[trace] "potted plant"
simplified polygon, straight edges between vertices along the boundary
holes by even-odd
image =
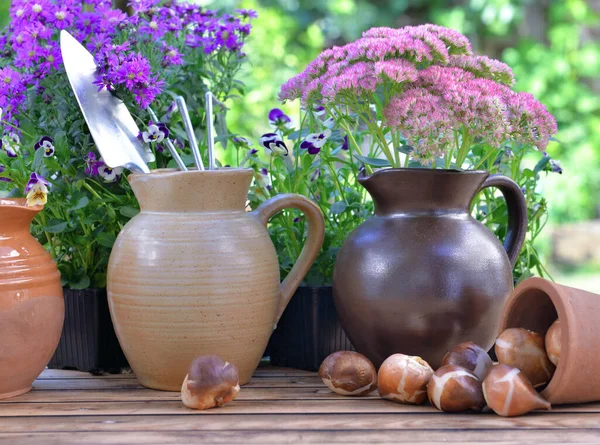
[[[102,0],[64,2],[57,0],[38,2],[15,0],[10,7],[11,21],[0,37],[0,98],[2,137],[0,156],[0,192],[2,196],[21,197],[32,172],[46,180],[48,194],[46,210],[35,218],[31,231],[57,261],[65,290],[66,316],[62,340],[50,366],[84,369],[119,367],[126,364],[110,321],[106,299],[106,270],[111,247],[124,224],[140,210],[121,168],[112,169],[104,164],[88,131],[62,66],[59,45],[59,31],[66,28],[94,54],[98,68],[96,85],[111,90],[123,100],[141,128],[140,138],[150,143],[156,154],[156,161],[150,168],[174,166],[162,142],[168,135],[181,151],[185,163],[192,164],[184,129],[173,99],[180,94],[185,97],[199,142],[205,143],[204,93],[210,89],[217,100],[215,108],[219,141],[226,147],[229,136],[225,123],[226,109],[222,102],[244,87],[235,77],[245,60],[243,45],[250,32],[254,11],[238,9],[234,15],[222,14],[184,2],[174,1],[163,5],[159,0],[130,1],[130,15],[112,8],[110,1]],[[151,104],[162,122],[151,122],[148,108]]]
[[[361,184],[369,175],[396,174],[390,182],[400,189],[415,181],[407,177],[416,171],[423,177],[441,174],[468,175],[461,171],[484,170],[490,174],[505,174],[517,183],[523,195],[527,216],[520,231],[525,237],[522,251],[518,254],[519,241],[513,243],[511,269],[507,259],[485,272],[494,273],[503,268],[512,272],[510,282],[503,278],[504,288],[493,307],[500,306],[512,284],[534,274],[547,275],[533,244],[547,221],[547,204],[536,188],[541,172],[562,172],[559,163],[549,158],[544,150],[556,129],[555,121],[530,94],[512,92],[513,76],[509,67],[498,61],[473,54],[468,40],[458,32],[432,25],[398,29],[375,28],[368,31],[357,42],[325,50],[305,70],[282,87],[281,100],[302,99],[303,109],[299,118],[300,129],[289,128],[291,119],[275,109],[271,115],[274,131],[260,139],[272,156],[267,164],[253,160],[257,173],[254,199],[260,201],[271,194],[290,190],[306,194],[318,202],[326,216],[327,231],[323,251],[307,277],[308,285],[332,285],[335,262],[342,244],[373,212],[373,201]],[[326,314],[324,322],[309,321],[315,329],[309,332],[284,327],[285,320],[310,320],[317,313],[311,304],[303,315],[284,314],[277,330],[287,332],[279,337],[274,333],[270,352],[297,350],[293,345],[303,344],[311,357],[291,364],[313,370],[327,354],[348,345],[340,327]],[[507,205],[496,190],[487,188],[477,194],[470,206],[471,214],[501,239],[507,238]],[[303,221],[289,213],[272,222],[271,232],[281,256],[293,258],[297,255],[294,244],[304,236]],[[389,288],[379,286],[385,279],[372,272],[377,283],[351,282],[361,292],[367,292],[369,285],[377,287],[376,294],[393,296]],[[368,268],[373,257],[342,278],[344,282]],[[440,179],[420,187],[430,189],[429,200],[439,192]],[[352,259],[361,253],[349,250],[342,268],[352,268]],[[499,310],[491,308],[490,326],[498,325]],[[301,303],[296,298],[289,304],[288,313]],[[350,291],[345,287],[336,300],[342,301]],[[417,273],[418,265],[405,264],[407,270]],[[300,332],[306,340],[292,339],[293,332]],[[355,299],[356,308],[367,311],[366,306]],[[431,279],[435,282],[435,267],[431,266]],[[537,164],[530,166],[531,158],[538,156]],[[481,184],[471,186],[474,195]],[[415,234],[408,232],[404,237],[414,239]],[[387,241],[398,238],[396,230]],[[407,250],[401,241],[398,250]],[[428,198],[422,196],[417,201],[426,202]]]

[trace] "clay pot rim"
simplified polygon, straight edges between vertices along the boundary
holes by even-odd
[[[12,208],[25,210],[33,213],[37,213],[43,210],[44,206],[45,205],[27,206],[26,202],[27,202],[26,198],[0,198],[0,208]]]
[[[374,177],[393,172],[409,172],[417,174],[435,174],[440,176],[445,175],[487,175],[489,176],[489,171],[485,170],[470,170],[448,169],[417,168],[416,168],[385,168],[378,170],[367,176],[364,168],[361,169],[358,176],[358,182],[363,183]]]
[[[514,290],[506,304],[501,325],[505,327],[511,313],[511,309],[515,302],[525,294],[531,291],[539,291],[545,294],[551,301],[561,322],[561,356],[553,376],[548,384],[541,394],[546,400],[551,400],[555,392],[559,391],[562,383],[567,375],[578,375],[577,370],[571,369],[573,365],[570,361],[570,349],[568,345],[577,344],[577,331],[576,318],[572,308],[563,303],[569,299],[561,285],[556,285],[550,281],[539,277],[532,277],[520,283]]]

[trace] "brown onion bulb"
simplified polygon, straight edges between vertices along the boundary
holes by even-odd
[[[495,350],[499,363],[520,369],[535,388],[548,382],[551,378],[556,368],[549,359],[546,353],[544,338],[541,334],[520,328],[511,328],[504,331],[498,338],[495,345]]]
[[[483,383],[483,395],[488,406],[497,414],[506,417],[518,416],[529,412],[536,409],[551,409],[550,404],[538,394],[522,372],[519,369],[500,364],[493,367]]]
[[[547,332],[545,338],[545,346],[548,357],[551,362],[557,367],[560,359],[561,347],[561,340],[562,330],[560,320],[557,319],[551,326]]]
[[[474,374],[478,379],[482,381],[492,367],[493,363],[489,355],[484,349],[472,342],[467,342],[459,344],[445,355],[442,362],[442,366],[449,365],[455,365],[466,369]]]

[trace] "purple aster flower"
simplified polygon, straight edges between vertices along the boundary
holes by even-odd
[[[129,89],[133,89],[139,83],[147,83],[149,80],[151,68],[148,60],[138,53],[136,56],[124,61],[117,71],[117,79],[118,83],[123,83]]]
[[[138,104],[140,108],[144,109],[150,105],[156,96],[157,96],[161,93],[164,82],[157,77],[152,77],[149,82],[139,87],[134,90],[135,99]]]
[[[105,163],[98,160],[96,156],[93,152],[89,152],[88,154],[84,156],[84,161],[86,165],[85,174],[92,176],[98,175],[98,169]]]
[[[49,182],[44,178],[40,175],[39,176],[36,172],[32,172],[30,176],[30,178],[24,190],[26,194],[27,193],[31,190],[33,186],[38,184],[42,184],[47,187],[48,185],[49,187]]]
[[[265,176],[269,175],[268,174],[268,172],[267,168],[263,167],[262,169],[261,167],[260,173]]]
[[[53,156],[55,152],[55,148],[53,144],[53,140],[48,136],[44,136],[33,146],[36,151],[41,148],[44,150],[44,155],[45,157],[49,157]]]
[[[143,20],[139,26],[138,31],[139,33],[151,36],[153,39],[157,39],[163,36],[167,31],[166,27],[162,23],[159,18],[153,17],[150,21]]]
[[[74,19],[73,13],[69,9],[68,7],[63,6],[57,8],[57,9],[46,14],[46,18],[47,22],[57,29],[64,29],[72,26]]]
[[[280,136],[274,133],[267,133],[263,134],[259,140],[259,143],[264,147],[267,154],[275,153],[284,156],[288,156],[289,152],[288,148],[283,141]]]
[[[235,23],[228,22],[222,25],[219,28],[214,34],[216,44],[227,48],[233,51],[240,49],[241,45],[236,34],[236,27]]]
[[[114,88],[112,84],[107,76],[96,73],[96,75],[95,73],[96,79],[93,83],[93,84],[98,86],[98,91],[100,91],[105,88],[109,91],[114,91]]]
[[[96,34],[92,36],[86,46],[89,51],[93,53],[96,53],[104,50],[108,51],[111,46],[111,39],[105,34]]]
[[[105,182],[110,183],[119,181],[121,177],[123,172],[123,168],[119,167],[114,168],[108,167],[103,161],[102,164],[98,169],[98,174],[103,178]]]
[[[161,64],[164,67],[175,65],[183,65],[184,62],[181,53],[177,49],[170,45],[166,46]]]
[[[102,10],[102,15],[99,24],[99,28],[102,32],[110,34],[114,33],[115,29],[119,24],[126,23],[128,18],[127,14],[117,9],[107,8]]]
[[[145,13],[151,10],[152,8],[160,3],[160,0],[131,0],[128,2],[128,6],[131,7],[134,13]]]
[[[270,110],[268,117],[271,124],[272,125],[277,126],[284,125],[291,122],[291,120],[281,109],[277,108],[274,108]]]
[[[343,142],[341,148],[343,150],[349,151],[348,135],[345,135],[343,139]]]
[[[331,135],[332,134],[331,130],[327,129],[320,133],[309,134],[301,144],[299,148],[307,150],[309,154],[314,155],[318,154],[323,146]]]
[[[253,19],[258,17],[258,15],[256,11],[249,9],[237,9],[234,11],[245,19]]]
[[[159,122],[155,124],[153,122],[149,122],[147,131],[142,132],[142,140],[147,143],[155,142],[159,143],[169,136],[169,131],[165,124]]]

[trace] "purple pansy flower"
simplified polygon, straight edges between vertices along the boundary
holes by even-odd
[[[103,178],[106,183],[115,182],[120,180],[123,170],[124,169],[120,167],[112,168],[108,166],[102,161],[102,165],[98,169],[98,174]]]
[[[30,178],[24,190],[26,194],[27,193],[32,189],[34,185],[41,184],[45,186],[49,186],[49,182],[43,177],[35,172],[31,172]]]
[[[5,135],[0,146],[2,148],[6,151],[7,155],[12,158],[16,158],[18,153],[20,149],[20,140],[19,135],[13,132]]]
[[[309,181],[312,182],[316,181],[321,175],[321,170],[320,168],[316,168],[309,176]]]
[[[259,140],[259,143],[264,147],[268,154],[273,153],[279,154],[284,156],[288,156],[289,152],[288,148],[283,141],[280,136],[275,133],[267,133],[263,134]]]
[[[313,106],[313,114],[317,116],[321,116],[325,114],[326,110],[322,105],[317,104]]]
[[[343,143],[341,147],[342,150],[349,150],[348,135],[345,135],[343,139]]]
[[[44,155],[45,157],[49,157],[53,156],[55,152],[55,148],[53,144],[53,140],[48,136],[44,136],[33,146],[36,151],[41,148],[44,150]]]
[[[560,161],[559,161],[552,159],[549,162],[551,172],[553,172],[561,174],[563,173],[563,169],[561,165],[560,166]]]
[[[143,141],[147,143],[155,142],[159,143],[169,136],[169,131],[165,124],[160,122],[154,123],[150,121],[148,126],[148,130],[143,132],[142,137]]]
[[[299,148],[307,150],[309,154],[314,155],[318,154],[323,146],[331,135],[332,134],[331,130],[327,129],[322,132],[309,134],[301,144]]]
[[[237,146],[242,147],[249,147],[251,143],[250,142],[248,139],[240,136],[236,136],[232,138],[232,142]]]
[[[93,152],[89,152],[84,158],[85,164],[86,162],[85,174],[92,176],[98,175],[98,168],[105,164],[101,161],[97,160],[96,156]]]
[[[271,109],[268,116],[269,120],[272,125],[277,126],[284,125],[291,122],[291,120],[282,110],[278,108],[273,108],[275,109]]]
[[[0,177],[0,182],[11,182],[13,181],[9,178],[5,177]],[[5,166],[0,164],[0,174],[1,174],[6,170]]]

